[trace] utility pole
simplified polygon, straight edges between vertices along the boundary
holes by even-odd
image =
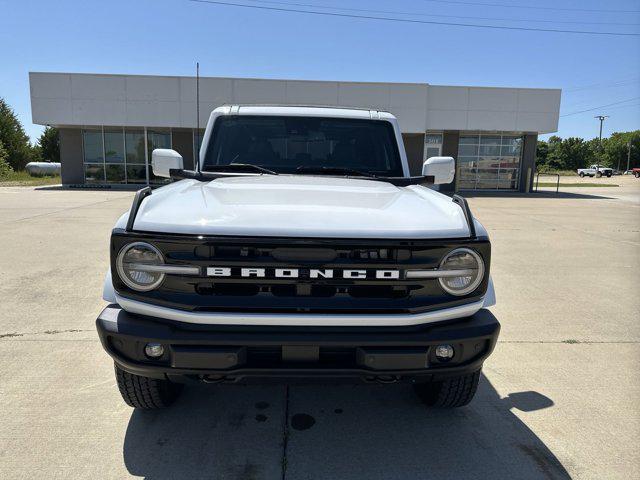
[[[626,171],[628,171],[630,167],[630,166],[631,148],[632,144],[631,140],[629,140],[628,145],[628,150],[627,163],[627,167]]]
[[[608,117],[610,116],[598,115],[594,117],[600,121],[599,136],[599,149],[600,157],[602,154],[602,150],[603,152],[602,145],[602,139],[603,123],[606,118],[610,118]],[[600,161],[598,161],[597,169],[599,172],[600,162]]]

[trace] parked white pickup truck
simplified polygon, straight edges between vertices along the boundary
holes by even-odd
[[[592,165],[588,168],[580,169],[577,170],[577,174],[582,178],[586,176],[599,178],[603,176],[611,177],[613,173],[613,169],[597,165]]]

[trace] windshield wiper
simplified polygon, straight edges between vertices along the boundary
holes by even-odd
[[[349,168],[336,167],[316,166],[300,166],[296,169],[296,173],[314,173],[318,174],[331,175],[341,175],[356,176],[376,178],[378,177],[376,175]]]
[[[225,165],[213,165],[205,166],[203,171],[210,172],[217,172],[215,171],[225,172],[229,171],[236,172],[254,172],[272,175],[278,175],[278,173],[258,165],[241,163],[232,163]]]

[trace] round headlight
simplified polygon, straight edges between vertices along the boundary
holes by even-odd
[[[138,291],[149,291],[158,287],[163,281],[165,274],[154,270],[154,266],[162,265],[164,261],[162,254],[158,249],[150,244],[143,242],[136,242],[125,246],[119,252],[116,263],[119,276],[124,283],[129,287]]]
[[[445,291],[453,295],[460,296],[470,293],[476,289],[482,281],[484,274],[484,263],[481,257],[473,250],[466,248],[459,248],[448,253],[441,262],[439,270],[445,274],[439,278],[439,283]]]

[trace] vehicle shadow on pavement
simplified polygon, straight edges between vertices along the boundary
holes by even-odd
[[[562,464],[538,437],[512,412],[516,409],[529,412],[553,406],[553,401],[536,392],[517,392],[501,398],[484,375],[477,395],[470,406],[455,410],[431,410],[422,405],[409,385],[322,386],[291,386],[287,388],[283,386],[226,386],[187,389],[176,405],[162,412],[133,412],[127,431],[123,451],[125,464],[131,474],[151,479],[191,478],[273,479],[282,477],[290,479],[376,479],[545,478],[570,478]],[[288,418],[286,428],[284,422],[285,410]]]
[[[553,190],[541,190],[537,192],[523,193],[518,192],[490,191],[464,192],[462,196],[468,199],[473,198],[500,197],[522,199],[536,198],[543,199],[571,199],[610,200],[615,200],[617,197],[612,197],[601,194],[593,194],[570,192],[562,191],[562,189],[557,193]]]

